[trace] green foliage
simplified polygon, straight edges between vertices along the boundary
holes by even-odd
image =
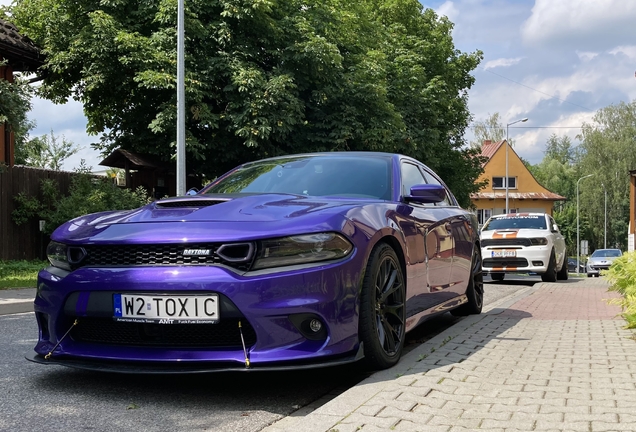
[[[548,159],[555,160],[562,164],[571,164],[574,160],[574,150],[572,146],[570,138],[566,135],[559,137],[555,134],[552,134],[548,140],[546,145],[545,156]]]
[[[0,289],[11,288],[36,287],[37,279],[37,273],[48,264],[47,262],[35,260],[36,261],[0,261]]]
[[[589,219],[591,228],[589,240],[593,249],[603,246],[605,214],[607,222],[607,247],[618,247],[624,250],[627,248],[627,223],[629,219],[629,171],[636,168],[636,152],[634,152],[634,138],[636,134],[636,100],[629,103],[623,102],[600,109],[594,117],[592,122],[584,124],[582,130],[581,159],[578,167],[580,173],[594,175],[580,182],[580,203],[581,213]],[[605,212],[605,191],[607,191],[607,212]]]
[[[185,4],[186,64],[186,146],[188,170],[212,178],[243,162],[281,154],[341,150],[368,150],[405,153],[424,162],[440,174],[464,206],[469,203],[469,194],[479,189],[474,183],[482,167],[465,148],[463,136],[470,117],[467,105],[467,92],[474,82],[471,73],[483,58],[481,52],[466,54],[453,47],[451,22],[413,0],[204,0],[192,0]],[[141,153],[151,153],[168,160],[175,154],[176,118],[176,2],[169,0],[131,1],[18,0],[11,11],[22,31],[46,51],[45,79],[38,93],[58,103],[72,97],[83,103],[90,133],[103,135],[97,148],[107,153],[118,147]]]
[[[471,143],[471,146],[481,148],[484,141],[489,140],[493,142],[498,142],[504,140],[506,137],[506,129],[504,124],[502,124],[499,113],[497,112],[492,114],[488,114],[488,118],[486,120],[474,122],[473,127],[474,139]],[[513,141],[509,140],[511,146]]]
[[[112,179],[95,177],[89,174],[90,170],[82,165],[72,180],[68,196],[61,196],[54,180],[42,180],[41,185],[41,199],[36,197],[28,196],[22,193],[15,197],[16,208],[12,214],[13,221],[19,225],[36,216],[40,219],[45,220],[45,233],[50,234],[56,227],[69,220],[86,214],[112,210],[120,210],[131,209],[143,206],[149,202],[146,191],[141,186],[134,191],[115,186]]]
[[[39,168],[49,169],[57,171],[61,169],[63,162],[71,156],[77,153],[81,148],[72,142],[67,140],[62,134],[61,138],[54,136],[53,130],[51,130],[50,135],[44,135],[29,139],[21,145],[16,147],[16,163]]]
[[[33,92],[31,88],[25,80],[18,76],[13,83],[0,78],[0,123],[7,122],[14,134],[17,149],[25,141],[29,130],[35,125],[27,119],[27,113],[31,108],[31,104],[30,100]],[[0,67],[3,63],[0,59]]]
[[[610,300],[610,303],[619,305],[622,309],[622,315],[627,322],[627,328],[636,328],[636,252],[629,252],[624,254],[613,262],[610,268],[604,275],[611,284],[609,290],[617,292],[621,294],[622,298]]]

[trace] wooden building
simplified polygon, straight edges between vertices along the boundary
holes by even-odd
[[[30,39],[24,36],[19,34],[18,29],[11,23],[0,18],[0,78],[13,83],[15,72],[35,72],[43,63],[43,56],[40,51]],[[0,164],[4,164],[10,166],[14,166],[15,144],[14,135],[9,124],[7,122],[0,124]]]

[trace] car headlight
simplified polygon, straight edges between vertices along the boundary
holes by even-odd
[[[344,237],[336,233],[316,233],[311,234],[264,240],[260,242],[257,255],[252,268],[257,269],[303,264],[337,259],[345,257],[353,250],[353,245]]]
[[[547,245],[548,243],[548,242],[547,238],[530,238],[531,245],[535,246],[536,245]]]
[[[59,242],[51,241],[47,247],[47,257],[52,266],[60,268],[71,271],[71,266],[68,260],[68,246]]]

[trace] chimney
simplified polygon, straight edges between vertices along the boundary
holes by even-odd
[[[490,140],[484,140],[483,142],[483,146],[486,146],[492,144],[492,141]]]

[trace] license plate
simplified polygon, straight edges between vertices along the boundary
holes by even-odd
[[[501,258],[516,257],[516,251],[514,250],[501,250],[497,251],[491,251],[491,257],[496,258]]]
[[[114,294],[114,319],[118,321],[169,324],[180,324],[215,323],[220,320],[218,294],[190,296],[158,295]]]

